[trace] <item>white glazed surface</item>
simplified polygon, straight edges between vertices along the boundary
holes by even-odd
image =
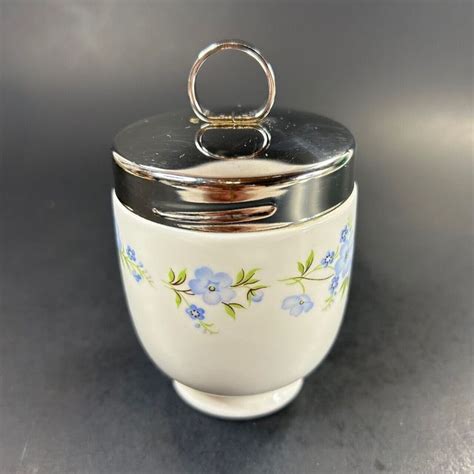
[[[130,313],[139,338],[149,356],[164,373],[183,384],[208,393],[231,396],[259,394],[285,386],[308,374],[322,361],[335,340],[343,317],[348,291],[338,291],[331,306],[325,310],[331,279],[319,281],[303,280],[306,293],[315,305],[308,311],[294,317],[281,306],[285,298],[302,293],[299,284],[291,285],[279,280],[299,275],[297,261],[305,263],[310,251],[314,251],[314,266],[319,264],[328,251],[339,249],[341,230],[349,223],[353,239],[356,220],[357,186],[347,201],[330,213],[302,224],[269,231],[241,233],[213,233],[190,231],[164,226],[137,216],[122,205],[113,192],[113,203],[119,247],[124,251],[130,246],[135,252],[136,261],[142,263],[152,282],[144,278],[137,282],[130,268],[121,260],[122,277]],[[236,308],[235,320],[226,313],[222,304],[207,305],[199,295],[187,296],[188,302],[205,309],[205,322],[211,323],[218,334],[206,334],[185,311],[188,305],[184,302],[177,308],[174,294],[167,283],[170,267],[177,273],[187,268],[187,279],[182,289],[195,277],[194,272],[201,267],[209,267],[215,272],[226,272],[236,283],[239,270],[259,269],[254,278],[258,278],[264,295],[260,302],[252,302],[248,308],[244,288],[235,288],[236,297],[232,300],[244,304],[245,309]],[[326,278],[337,271],[328,268],[321,268],[308,276]]]
[[[183,401],[203,413],[225,419],[253,419],[271,414],[281,409],[288,404],[292,402],[299,393],[303,385],[303,379],[300,379],[285,387],[282,387],[274,391],[266,392],[262,394],[243,396],[229,396],[211,395],[185,386],[175,381],[173,384],[176,391]]]

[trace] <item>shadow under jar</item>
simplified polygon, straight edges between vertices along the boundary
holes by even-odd
[[[356,217],[357,190],[353,172],[355,144],[351,133],[341,124],[315,114],[288,110],[272,109],[275,88],[270,66],[265,62],[269,69],[269,100],[257,113],[240,116],[211,115],[203,109],[197,109],[193,78],[199,69],[193,66],[190,77],[191,103],[198,118],[187,111],[158,115],[130,125],[116,135],[113,150],[115,185],[113,202],[117,241],[124,287],[132,319],[141,343],[150,357],[163,372],[173,379],[178,394],[193,407],[208,414],[224,418],[241,419],[262,416],[282,408],[298,394],[304,378],[322,361],[336,338],[346,305],[351,275]],[[210,54],[228,48],[237,49],[265,61],[255,48],[243,42],[221,42],[210,46],[200,55],[201,65]]]

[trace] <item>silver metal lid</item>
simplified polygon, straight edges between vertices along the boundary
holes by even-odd
[[[205,123],[186,111],[159,115],[131,124],[116,135],[113,148],[115,188],[118,199],[133,212],[147,219],[166,225],[195,230],[221,232],[257,231],[281,227],[310,219],[334,209],[350,196],[354,185],[353,167],[355,146],[353,135],[343,126],[333,120],[310,113],[275,108],[269,116],[275,94],[274,76],[270,66],[255,48],[243,42],[229,41],[213,44],[201,53],[191,71],[189,82],[189,93],[193,110]],[[241,50],[265,63],[264,69],[269,83],[269,93],[266,104],[255,112],[237,115],[212,114],[199,106],[195,90],[195,76],[203,62],[213,53],[228,48]]]

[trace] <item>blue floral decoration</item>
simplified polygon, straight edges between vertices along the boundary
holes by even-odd
[[[204,320],[205,318],[205,309],[198,307],[194,304],[192,304],[185,310],[191,319],[196,320]]]
[[[338,285],[339,285],[339,276],[337,275],[335,275],[331,280],[329,288],[330,293],[334,295],[336,293]]]
[[[145,281],[153,287],[153,282],[151,277],[147,272],[142,262],[137,259],[137,255],[134,249],[131,245],[123,245],[120,237],[120,233],[118,228],[116,225],[116,238],[120,260],[123,266],[129,273],[137,283],[141,283]]]
[[[257,303],[262,301],[264,296],[264,292],[261,290],[254,290],[256,291],[252,291],[251,298],[252,302],[253,302]]]
[[[174,293],[176,306],[178,309],[183,302],[187,306],[186,313],[194,322],[194,326],[201,329],[206,334],[218,334],[216,326],[205,318],[206,310],[193,303],[200,297],[205,304],[215,306],[220,304],[226,314],[235,320],[239,311],[249,308],[251,304],[261,302],[264,296],[263,290],[269,287],[261,283],[257,273],[260,268],[253,268],[247,271],[242,268],[236,274],[235,281],[225,272],[215,272],[209,267],[203,266],[197,268],[194,272],[194,278],[188,279],[188,271],[185,267],[178,271],[170,267],[167,280],[163,280],[164,285]],[[242,303],[244,297],[248,306],[234,300],[239,298]]]
[[[310,297],[306,294],[296,295],[290,296],[284,299],[282,303],[282,309],[289,310],[290,315],[295,316],[299,316],[302,312],[306,313],[313,308],[314,304]]]
[[[231,288],[232,282],[232,278],[227,274],[223,272],[214,273],[209,267],[199,267],[194,274],[195,278],[189,281],[189,287],[195,295],[200,295],[205,303],[211,305],[216,305],[220,303],[228,303],[236,296],[236,292]]]
[[[320,262],[323,267],[326,268],[334,262],[335,255],[335,251],[333,251],[329,250],[324,257]]]
[[[134,249],[129,245],[127,245],[127,247],[126,251],[127,255],[132,262],[135,262],[136,260],[136,253]]]
[[[132,271],[132,275],[136,282],[139,283],[140,283],[143,278],[139,273],[133,270]]]
[[[346,226],[342,229],[340,236],[340,242],[343,243],[347,241],[349,237],[350,233],[350,229],[348,225],[344,225]]]
[[[350,271],[352,263],[353,257],[353,251],[354,245],[352,239],[345,241],[340,250],[340,254],[338,259],[335,265],[335,271],[337,276],[342,278],[346,276]]]
[[[302,294],[288,297],[282,302],[282,308],[290,311],[290,314],[297,315],[308,311],[312,308],[313,304],[307,292],[307,285],[313,286],[318,282],[329,281],[328,294],[324,302],[323,310],[328,310],[335,301],[336,295],[343,297],[349,287],[351,270],[354,250],[354,235],[353,228],[350,219],[339,232],[339,244],[332,250],[327,250],[321,259],[315,260],[315,255],[314,250],[310,250],[309,254],[305,260],[297,261],[297,267],[298,273],[281,280],[288,285],[298,285]],[[320,261],[316,266],[315,261]]]

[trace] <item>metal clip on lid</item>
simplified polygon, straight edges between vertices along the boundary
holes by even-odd
[[[255,47],[247,43],[236,40],[228,40],[219,42],[212,44],[200,52],[196,60],[191,69],[188,80],[188,93],[192,109],[198,118],[203,121],[216,125],[220,124],[224,125],[229,124],[246,124],[258,122],[264,119],[269,114],[274,103],[276,91],[275,77],[272,67]],[[209,57],[221,51],[230,50],[228,49],[241,51],[247,54],[256,60],[260,65],[264,71],[268,82],[268,94],[266,102],[256,111],[241,115],[211,115],[210,111],[202,107],[199,102],[196,91],[196,80],[198,72]]]
[[[204,123],[184,112],[159,115],[131,124],[116,135],[113,150],[116,194],[120,201],[133,212],[147,219],[169,226],[209,232],[243,232],[267,230],[305,221],[334,209],[350,196],[354,185],[353,168],[355,144],[351,133],[341,124],[315,114],[286,110],[277,110],[269,117],[275,98],[275,77],[270,65],[255,47],[240,41],[230,40],[213,44],[202,51],[190,71],[188,82],[188,93],[193,111]],[[251,56],[263,67],[268,83],[268,94],[266,102],[254,112],[238,115],[214,114],[200,106],[196,92],[196,77],[203,64],[212,54],[229,49],[239,50]]]

